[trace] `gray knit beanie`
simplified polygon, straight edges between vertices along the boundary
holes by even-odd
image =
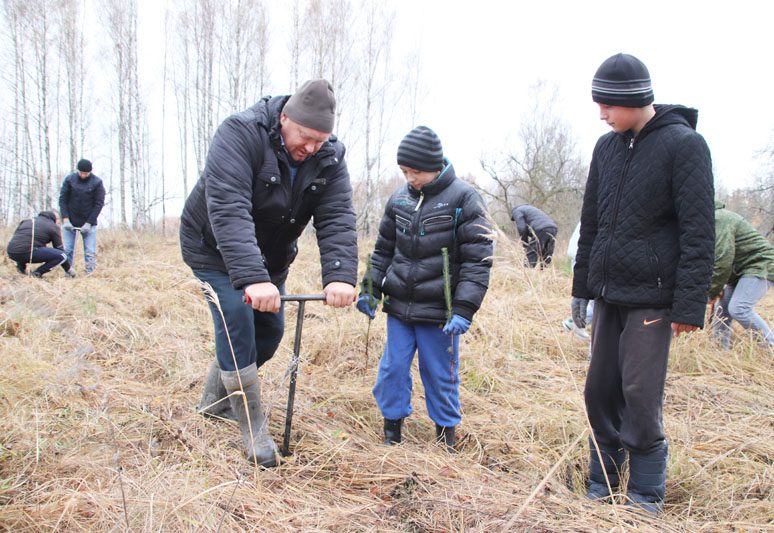
[[[282,111],[293,121],[303,126],[325,133],[332,133],[334,126],[336,102],[331,84],[326,79],[314,79],[306,82],[289,98]]]
[[[606,59],[598,69],[592,81],[592,98],[594,102],[608,105],[637,108],[646,106],[653,103],[654,95],[648,69],[640,60],[631,55],[620,53]]]
[[[434,131],[425,126],[418,126],[406,135],[399,145],[397,155],[397,164],[417,170],[429,172],[442,170],[444,165],[442,145],[439,138]]]

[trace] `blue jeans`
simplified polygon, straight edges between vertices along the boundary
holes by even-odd
[[[387,323],[387,341],[379,366],[377,380],[373,390],[374,397],[384,418],[393,420],[405,418],[412,413],[411,397],[412,389],[411,366],[414,355],[418,350],[419,371],[425,391],[426,402],[429,416],[438,425],[447,427],[456,426],[461,420],[459,396],[459,335],[454,335],[454,345],[452,350],[451,336],[444,334],[440,324],[418,323],[405,322],[388,314]]]
[[[91,230],[87,233],[77,232],[74,230],[62,228],[63,245],[70,265],[74,266],[73,260],[76,237],[76,233],[80,233],[82,238],[85,262],[85,271],[88,275],[96,269],[96,236],[97,230],[96,226],[92,226]]]
[[[259,368],[274,355],[284,334],[284,303],[277,314],[254,311],[252,307],[243,302],[244,290],[232,287],[229,275],[218,270],[193,270],[195,276],[201,281],[209,284],[217,295],[220,311],[205,293],[214,324],[217,362],[222,370],[233,371],[256,364]],[[284,295],[284,284],[278,287],[280,293]]]
[[[742,276],[735,287],[726,286],[716,308],[715,315],[718,319],[713,324],[713,332],[720,341],[724,349],[730,348],[731,334],[731,324],[735,319],[746,329],[751,329],[758,332],[765,343],[774,348],[774,335],[766,322],[753,310],[756,303],[765,296],[771,283],[765,279],[752,276]]]

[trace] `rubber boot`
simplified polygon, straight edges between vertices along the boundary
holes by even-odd
[[[393,420],[384,418],[384,445],[393,445],[401,442],[401,430],[403,419],[399,419]]]
[[[441,426],[437,424],[435,425],[436,435],[436,441],[440,443],[444,443],[448,452],[451,453],[457,453],[453,446],[455,442],[455,426]]]
[[[589,477],[586,499],[597,500],[609,497],[611,496],[602,466],[599,459],[596,448],[590,438],[589,442],[590,448]],[[609,483],[611,488],[615,491],[618,487],[620,482],[620,474],[626,458],[626,451],[623,449],[599,444],[600,451]]]
[[[210,367],[204,382],[204,387],[200,403],[196,407],[197,410],[206,417],[220,418],[237,421],[236,415],[231,406],[230,401],[226,398],[228,393],[221,379],[220,370],[217,361],[213,361]]]
[[[229,394],[237,392],[229,397],[232,408],[237,417],[247,460],[251,463],[267,468],[277,466],[277,447],[268,432],[266,419],[262,410],[260,384],[257,373],[257,368],[254,364],[237,371],[221,371],[221,379],[226,389]],[[240,392],[240,377],[244,398]],[[247,404],[247,409],[245,409],[245,399]]]
[[[660,515],[663,509],[666,485],[666,474],[668,451],[668,443],[664,440],[659,447],[653,451],[643,454],[630,452],[629,466],[630,474],[628,485],[628,505],[637,507],[654,515]]]

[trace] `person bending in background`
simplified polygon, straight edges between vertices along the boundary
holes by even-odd
[[[543,268],[551,263],[554,250],[557,232],[557,226],[551,217],[538,208],[528,204],[522,204],[512,209],[511,218],[514,221],[526,252],[526,264],[531,267],[539,266]]]
[[[493,252],[491,229],[481,197],[469,184],[457,178],[450,162],[444,158],[440,139],[430,128],[419,126],[407,134],[398,147],[397,162],[407,182],[392,194],[386,205],[370,265],[363,280],[357,309],[373,320],[379,299],[383,299],[383,310],[387,315],[387,338],[373,393],[384,419],[384,444],[401,443],[402,421],[412,413],[411,397],[412,389],[411,366],[414,355],[418,350],[420,376],[424,387],[428,413],[435,423],[436,439],[444,443],[451,452],[455,439],[455,429],[461,420],[459,396],[459,336],[466,332],[487,291]],[[452,316],[448,318],[445,294],[443,248],[448,250]]]
[[[763,298],[774,281],[774,247],[741,216],[724,208],[724,204],[716,201],[715,222],[715,259],[710,294],[711,303],[715,303],[715,315],[717,319],[713,324],[713,333],[720,341],[723,349],[729,349],[731,342],[731,323],[735,320],[746,329],[754,331],[759,335],[761,342],[774,349],[774,335],[768,325],[754,310],[755,305]]]
[[[34,277],[41,277],[57,266],[61,266],[67,277],[75,277],[75,272],[72,268],[64,249],[60,230],[58,213],[52,210],[40,212],[37,217],[22,220],[14,232],[12,237],[7,246],[7,252],[9,256],[16,264],[17,269],[21,274],[26,274],[27,264],[44,263],[30,274]],[[48,247],[49,242],[53,247]]]

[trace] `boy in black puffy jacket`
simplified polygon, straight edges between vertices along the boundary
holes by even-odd
[[[592,98],[600,107],[600,117],[614,130],[599,139],[593,153],[582,209],[580,237],[574,272],[571,307],[575,324],[584,328],[587,301],[595,297],[592,333],[592,354],[585,387],[586,408],[599,451],[591,445],[589,490],[587,497],[597,499],[609,497],[608,481],[613,490],[618,486],[620,471],[628,451],[630,472],[627,493],[629,501],[650,512],[661,513],[665,491],[667,446],[662,424],[662,410],[669,349],[672,336],[702,328],[713,262],[714,238],[714,192],[710,153],[703,138],[695,130],[698,111],[680,106],[655,106],[649,71],[636,57],[619,53],[603,62],[592,81]]]
[[[373,393],[384,418],[385,445],[401,442],[401,421],[411,414],[412,381],[410,371],[414,353],[418,350],[420,375],[424,386],[428,412],[436,425],[436,437],[450,448],[454,442],[455,428],[461,419],[459,399],[459,336],[467,331],[488,287],[493,249],[491,230],[480,195],[468,184],[456,177],[452,166],[443,156],[441,141],[431,129],[420,125],[405,136],[398,148],[397,161],[407,181],[389,198],[379,229],[379,233],[356,308],[373,319],[378,301],[384,296],[383,310],[387,315],[387,340]],[[443,247],[448,250],[451,297],[451,318],[449,318],[444,289]]]

